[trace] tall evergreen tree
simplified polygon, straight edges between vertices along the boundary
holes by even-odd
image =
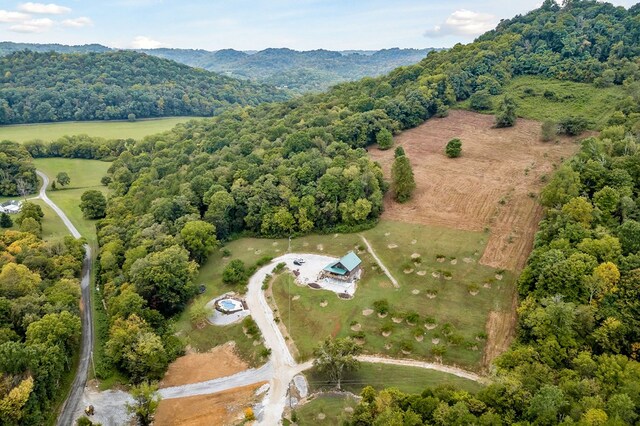
[[[407,156],[405,155],[400,155],[395,158],[392,168],[392,190],[395,200],[401,203],[405,202],[409,200],[416,186],[411,165]]]

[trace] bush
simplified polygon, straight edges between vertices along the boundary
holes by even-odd
[[[547,142],[553,140],[555,137],[557,133],[557,125],[555,122],[547,120],[542,123],[541,128],[542,135],[541,136],[543,141]]]
[[[446,155],[450,158],[456,158],[460,156],[461,155],[461,151],[462,143],[460,139],[456,138],[454,138],[447,143],[445,150]]]
[[[373,303],[373,307],[376,313],[381,314],[385,314],[389,312],[389,304],[387,300],[385,299],[381,299],[383,300],[378,300]]]
[[[223,257],[230,257],[232,254],[230,250],[226,248],[223,248],[221,251]]]
[[[473,94],[469,99],[469,104],[471,108],[476,111],[481,111],[488,110],[492,109],[493,104],[490,96],[488,91],[482,90]]]
[[[499,128],[512,127],[515,123],[517,118],[516,113],[516,105],[512,98],[505,96],[496,115],[495,120],[495,127]]]
[[[273,271],[275,272],[273,273],[278,273],[282,271],[285,268],[286,264],[287,263],[281,262],[277,264]]]
[[[256,263],[256,265],[259,267],[263,266],[269,263],[273,260],[273,257],[271,256],[262,256]]]
[[[393,137],[391,132],[388,129],[384,128],[377,133],[376,137],[376,141],[380,150],[385,150],[390,149],[393,145]]]
[[[230,261],[223,271],[222,281],[226,284],[236,285],[237,284],[242,284],[246,283],[247,279],[247,273],[243,260],[235,259]]]
[[[589,122],[585,118],[581,117],[568,117],[561,120],[558,126],[559,133],[564,134],[571,136],[576,136],[580,134],[588,128]]]

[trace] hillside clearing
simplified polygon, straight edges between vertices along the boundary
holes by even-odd
[[[397,204],[387,193],[383,219],[439,226],[472,231],[489,231],[487,246],[479,263],[497,268],[515,271],[523,267],[531,249],[534,235],[542,213],[537,197],[546,179],[562,161],[575,153],[579,147],[569,138],[559,138],[559,143],[545,143],[540,141],[540,122],[519,119],[515,127],[503,129],[492,128],[494,117],[455,109],[446,118],[429,120],[416,128],[404,132],[395,138],[396,145],[403,147],[411,161],[417,186],[412,199],[405,204]],[[370,156],[382,165],[385,175],[389,176],[394,152],[371,149]],[[446,143],[453,138],[460,138],[463,144],[461,158],[449,159],[443,154]]]

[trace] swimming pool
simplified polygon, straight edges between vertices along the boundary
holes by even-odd
[[[229,298],[224,299],[216,301],[216,308],[220,311],[224,313],[232,313],[244,310],[244,307],[241,301]]]

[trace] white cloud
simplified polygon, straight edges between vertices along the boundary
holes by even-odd
[[[479,35],[489,30],[494,28],[498,20],[496,16],[491,14],[476,12],[464,9],[461,9],[454,12],[441,24],[436,26],[432,29],[428,30],[424,33],[425,37],[439,37],[451,35],[466,36],[474,36]]]
[[[13,25],[9,27],[10,31],[22,33],[39,33],[44,32],[51,28],[54,24],[53,20],[46,18],[41,19],[33,19],[24,21],[19,24]]]
[[[68,27],[76,28],[80,28],[84,27],[91,26],[93,25],[93,21],[88,17],[78,17],[80,18],[71,19],[67,19],[62,21],[62,25]]]
[[[30,17],[28,14],[23,13],[14,11],[0,10],[0,23],[7,23],[24,21]]]
[[[136,36],[130,44],[131,47],[135,49],[152,49],[156,48],[165,47],[163,43],[145,36]]]
[[[27,3],[23,3],[18,6],[18,10],[28,13],[39,14],[49,14],[56,15],[63,14],[71,12],[71,9],[67,7],[51,3],[49,4],[28,2]]]

